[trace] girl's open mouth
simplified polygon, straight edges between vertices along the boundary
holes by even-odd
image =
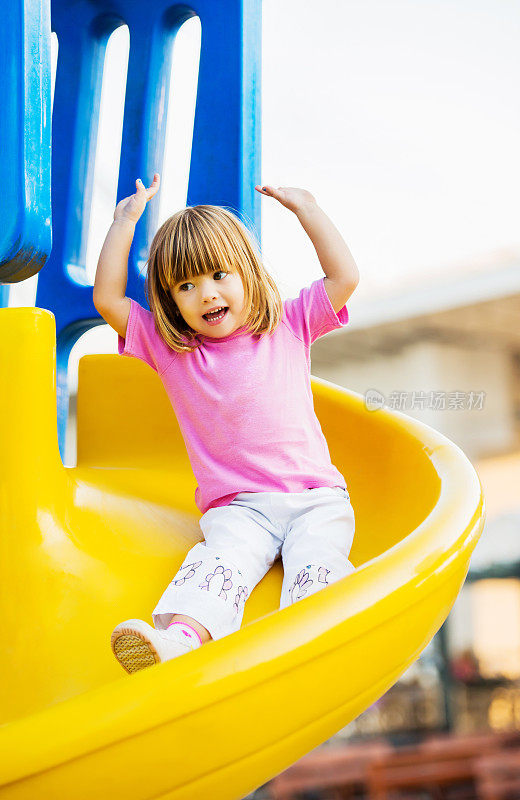
[[[220,324],[226,316],[228,312],[229,308],[224,306],[221,310],[202,315],[208,325],[214,326]]]

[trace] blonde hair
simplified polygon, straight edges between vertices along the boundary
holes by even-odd
[[[198,348],[197,333],[184,320],[171,294],[171,289],[178,282],[219,270],[233,269],[238,272],[243,282],[246,307],[250,309],[244,324],[247,332],[258,335],[273,333],[282,316],[283,306],[278,288],[262,263],[259,246],[253,233],[228,209],[211,205],[198,205],[181,209],[163,223],[154,236],[147,261],[148,267],[145,285],[145,294],[154,318],[157,332],[170,347],[178,352],[192,352]]]

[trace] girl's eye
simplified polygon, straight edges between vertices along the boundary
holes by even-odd
[[[221,275],[226,276],[228,273],[225,271],[220,270],[222,271],[217,271],[213,274],[213,278],[216,275]],[[194,285],[190,282],[179,285],[179,291],[183,291],[185,286]],[[219,279],[222,280],[222,278]]]
[[[228,273],[224,271],[226,270],[220,269],[213,273],[213,277],[215,277],[215,275],[222,275],[225,277]],[[185,286],[192,286],[194,285],[190,282],[186,283],[182,283],[179,287],[179,291],[183,291]],[[223,278],[219,278],[219,280],[223,280]]]

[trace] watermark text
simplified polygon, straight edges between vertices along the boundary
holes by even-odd
[[[365,407],[372,412],[385,407],[399,411],[414,410],[463,410],[467,411],[478,410],[483,410],[486,392],[474,390],[466,391],[457,390],[451,391],[434,390],[428,391],[414,391],[393,390],[386,398],[378,389],[368,389],[364,395]]]

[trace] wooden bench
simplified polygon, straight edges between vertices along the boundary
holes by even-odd
[[[479,800],[520,800],[520,746],[512,749],[483,756],[476,760],[475,767],[477,794]]]
[[[508,747],[520,746],[520,731],[500,733],[486,732],[472,735],[436,734],[413,746],[395,748],[384,738],[365,743],[325,746],[317,749],[301,759],[267,784],[266,788],[273,800],[296,800],[303,792],[318,791],[329,800],[344,800],[355,795],[369,795],[372,800],[387,800],[392,794],[414,793],[423,797],[427,794],[437,800],[475,800],[475,761],[485,753],[497,752]]]
[[[295,800],[301,792],[315,790],[324,791],[330,800],[343,800],[350,797],[355,790],[364,789],[367,777],[367,765],[376,758],[392,751],[391,745],[384,740],[374,740],[368,743],[338,746],[334,745],[321,747],[305,756],[268,783],[266,788],[273,800]]]
[[[466,736],[454,735],[435,736],[416,746],[403,748],[386,755],[378,756],[368,767],[367,783],[370,800],[388,800],[397,794],[401,797],[404,792],[426,793],[433,798],[448,800],[474,800],[476,793],[475,763],[484,753],[497,752],[518,742],[520,735],[518,731],[504,733],[485,733]]]

